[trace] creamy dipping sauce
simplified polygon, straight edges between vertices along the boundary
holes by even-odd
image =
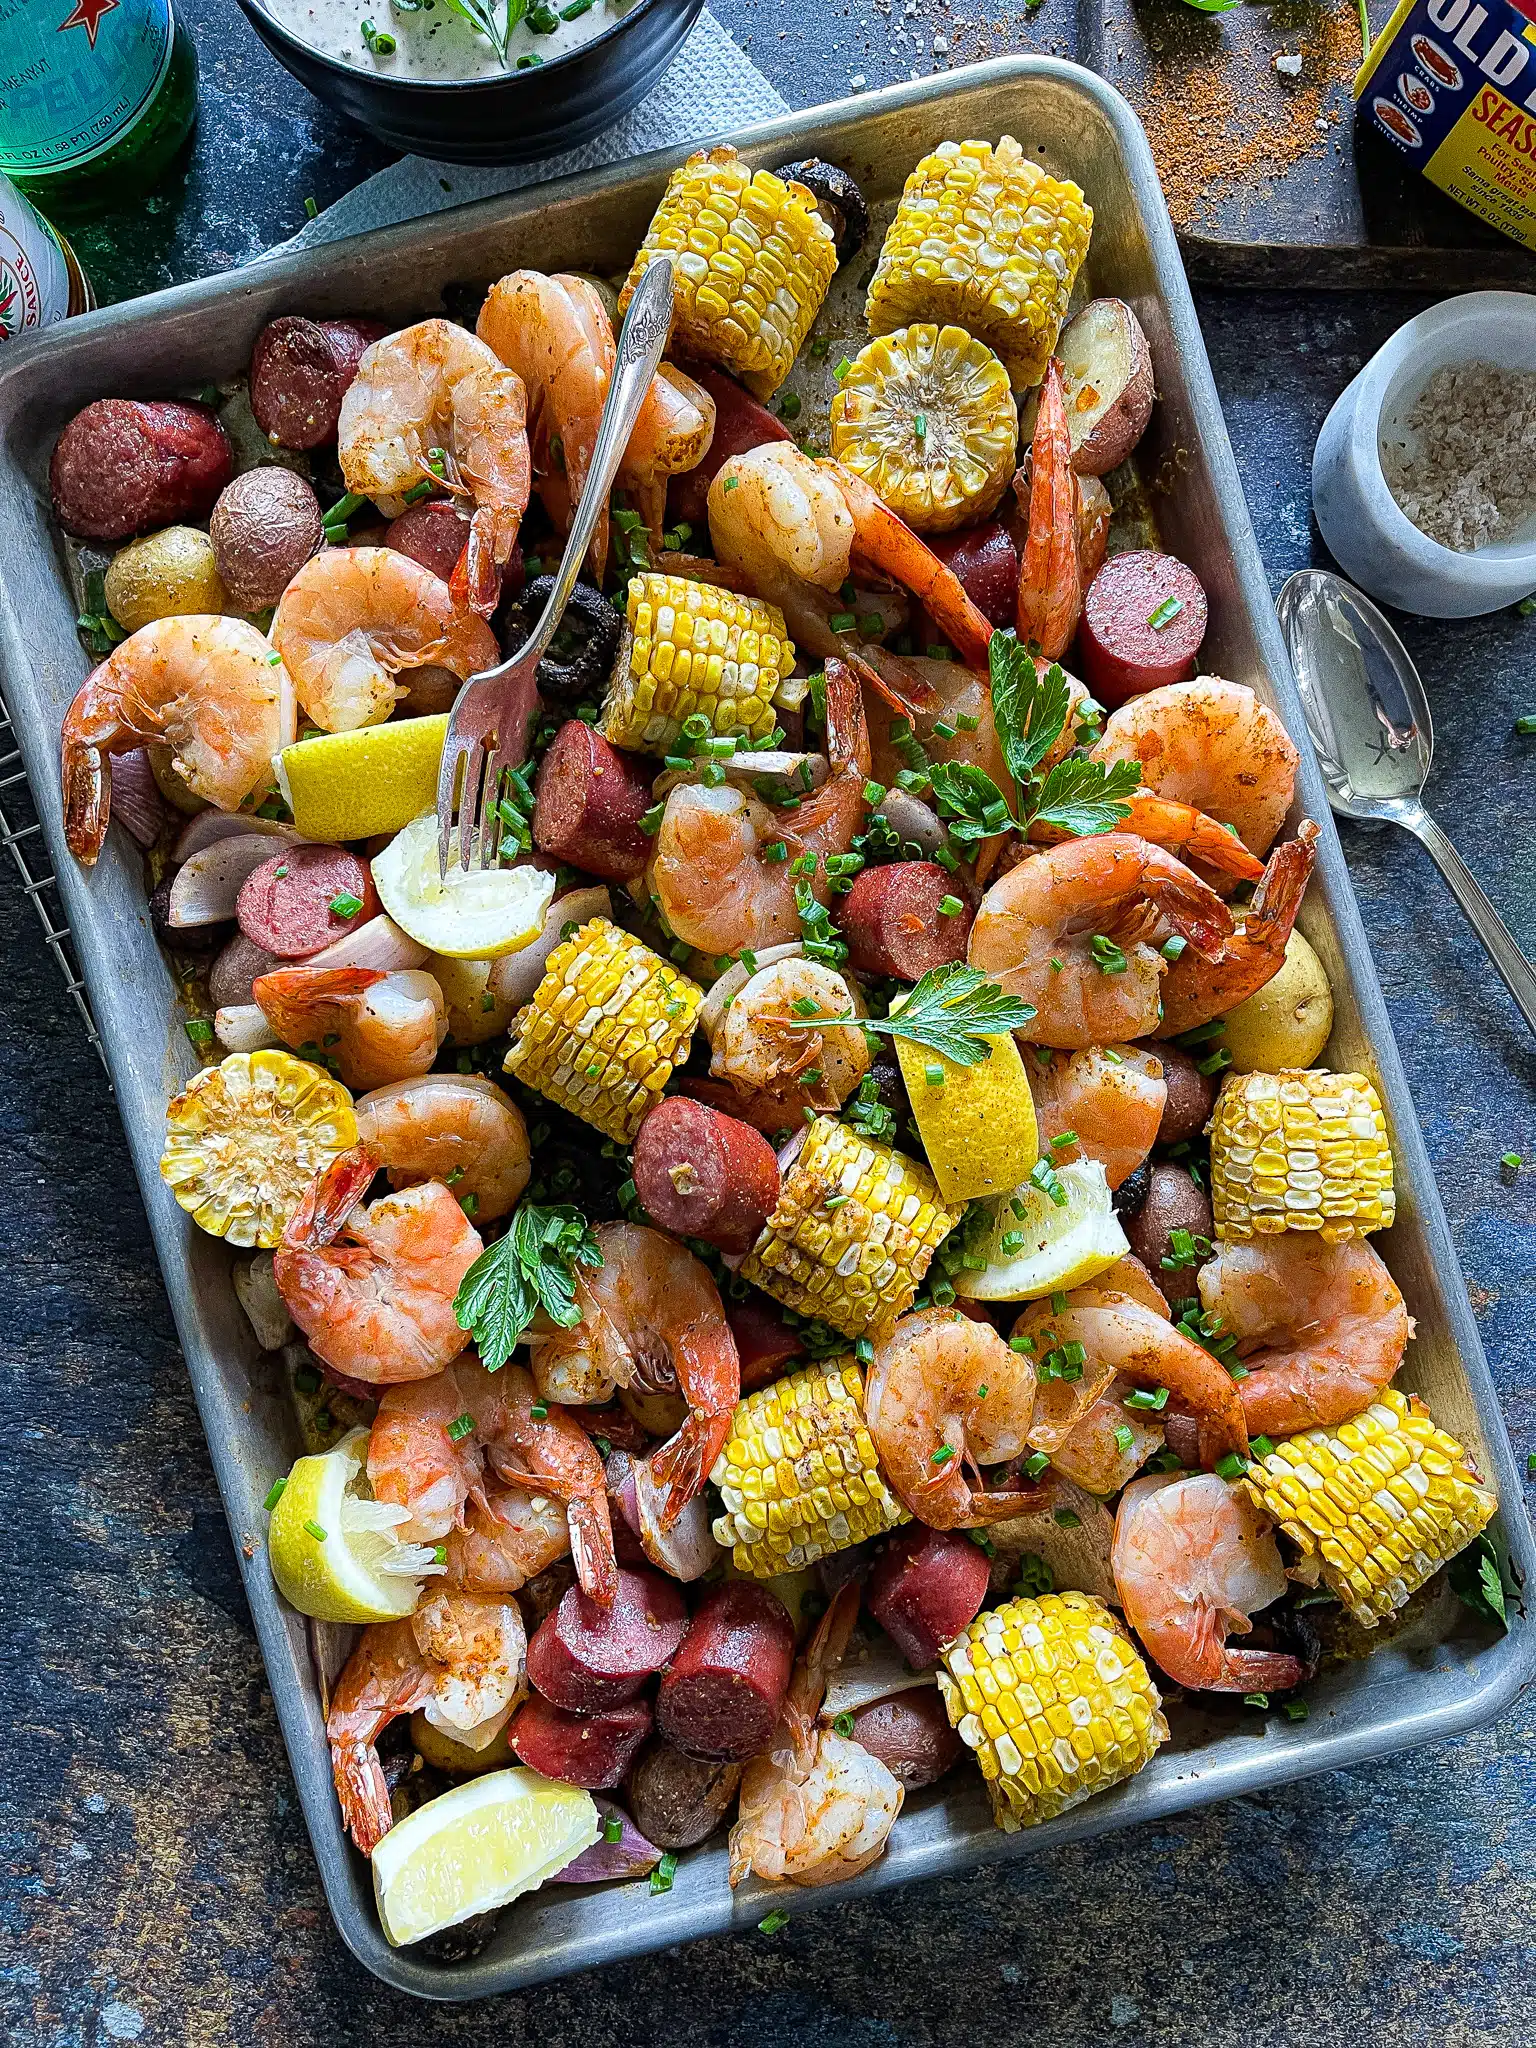
[[[409,9],[390,0],[262,0],[266,13],[309,48],[353,67],[385,76],[429,82],[450,82],[498,78],[513,69],[528,69],[566,54],[604,32],[627,14],[639,0],[529,0],[528,9],[507,38],[505,61],[492,42],[444,0],[424,0]],[[506,20],[507,0],[482,0],[499,24]]]

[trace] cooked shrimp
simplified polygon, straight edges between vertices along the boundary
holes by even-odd
[[[275,970],[253,981],[252,998],[284,1043],[323,1062],[333,1062],[343,1082],[354,1091],[366,1091],[427,1073],[446,1035],[448,1011],[436,978],[421,969],[387,971],[354,967],[318,968],[297,966]]]
[[[401,671],[427,665],[443,667],[462,680],[500,659],[498,643],[484,620],[458,609],[448,584],[414,559],[392,548],[326,548],[302,567],[281,596],[272,624],[272,642],[290,671],[299,700],[309,719],[328,732],[349,731],[386,720],[405,691],[395,680]]]
[[[1159,987],[1169,964],[1152,939],[1160,918],[1187,940],[1189,949],[1215,955],[1231,929],[1230,915],[1218,896],[1172,855],[1134,835],[1118,832],[1068,841],[1024,860],[988,889],[970,935],[968,961],[1034,1006],[1036,1014],[1019,1035],[1037,1043],[1068,1049],[1125,1042],[1150,1034],[1159,1023]]]
[[[1252,1615],[1284,1596],[1288,1584],[1270,1525],[1244,1492],[1213,1473],[1136,1479],[1123,1492],[1116,1515],[1112,1568],[1125,1615],[1160,1668],[1177,1684],[1191,1689],[1246,1693],[1287,1690],[1301,1682],[1306,1673],[1299,1659],[1281,1652],[1228,1647],[1229,1633],[1248,1634]]]
[[[904,1801],[904,1788],[887,1767],[857,1742],[817,1724],[829,1677],[843,1655],[860,1604],[857,1584],[845,1584],[835,1596],[793,1673],[770,1751],[748,1762],[741,1782],[738,1817],[729,1836],[729,1882],[734,1888],[750,1873],[768,1881],[785,1880],[811,1887],[856,1875],[879,1857]]]
[[[648,878],[672,933],[689,945],[712,955],[735,954],[797,939],[803,934],[797,898],[802,883],[819,903],[827,900],[826,857],[847,852],[868,808],[865,792],[870,770],[868,731],[859,686],[850,668],[834,657],[825,671],[829,778],[793,812],[774,808],[733,785],[680,784],[669,793]],[[807,855],[815,859],[815,873],[808,878],[794,869]]]
[[[580,1268],[575,1288],[583,1319],[570,1330],[552,1326],[530,1336],[531,1372],[546,1400],[584,1402],[606,1399],[616,1384],[647,1394],[680,1392],[688,1404],[688,1414],[674,1436],[650,1454],[651,1471],[660,1488],[662,1528],[669,1528],[701,1489],[725,1441],[740,1392],[739,1360],[718,1291],[706,1267],[671,1236],[652,1228],[617,1222],[599,1225],[593,1234],[603,1255],[602,1265]]]
[[[1188,863],[1206,868],[1228,883],[1261,878],[1264,864],[1247,851],[1239,839],[1212,818],[1189,805],[1169,800],[1143,788],[1124,800],[1129,810],[1116,829],[1145,838]],[[1058,828],[1031,824],[1030,838],[1050,843],[1066,837]]]
[[[462,1350],[468,1338],[455,1319],[453,1304],[459,1285],[484,1244],[446,1187],[431,1181],[365,1205],[361,1202],[378,1163],[361,1145],[341,1155],[316,1176],[290,1220],[274,1256],[274,1277],[286,1306],[318,1357],[342,1374],[371,1385],[421,1380],[438,1373]]]
[[[1094,1046],[1067,1054],[1054,1053],[1044,1065],[1034,1058],[1025,1061],[1042,1143],[1049,1142],[1054,1164],[1085,1158],[1103,1163],[1111,1189],[1120,1186],[1152,1151],[1168,1095],[1160,1059],[1134,1046],[1106,1047]]]
[[[1197,951],[1193,942],[1170,969],[1162,991],[1163,1017],[1150,1034],[1160,1038],[1174,1037],[1229,1011],[1272,980],[1284,963],[1287,945],[1315,860],[1316,824],[1303,819],[1296,839],[1285,842],[1273,851],[1251,903],[1240,914],[1240,922],[1218,947]]]
[[[336,1788],[347,1829],[358,1849],[369,1855],[393,1823],[390,1796],[377,1753],[377,1739],[393,1720],[420,1709],[433,1724],[455,1739],[483,1737],[472,1745],[479,1747],[504,1723],[525,1692],[526,1635],[516,1602],[483,1599],[459,1592],[436,1591],[409,1620],[366,1627],[337,1682],[326,1724]]]
[[[1017,638],[1047,660],[1058,660],[1073,640],[1082,606],[1083,584],[1079,544],[1079,491],[1073,467],[1060,360],[1051,358],[1041,385],[1031,449],[1026,541],[1022,551],[1017,603]]]
[[[1016,1490],[983,1490],[978,1468],[1012,1459],[1025,1451],[1035,1401],[1036,1373],[1030,1358],[1013,1351],[990,1325],[975,1321],[957,1309],[928,1308],[903,1316],[876,1351],[866,1384],[866,1413],[870,1434],[890,1483],[915,1515],[931,1527],[949,1529],[980,1525],[1020,1513],[1031,1496]]]
[[[855,1025],[834,1026],[824,1030],[805,1028],[812,1019],[866,1014],[866,1005],[854,985],[833,967],[796,955],[760,968],[733,997],[714,1038],[710,1074],[729,1083],[742,1098],[747,1119],[769,1130],[801,1126],[807,1110],[835,1114],[868,1072],[872,1059],[864,1033]]]
[[[1126,1396],[1133,1391],[1130,1381],[1115,1374],[1075,1422],[1064,1440],[1051,1453],[1051,1471],[1068,1479],[1095,1497],[1110,1498],[1128,1483],[1151,1456],[1163,1447],[1166,1433],[1154,1415],[1125,1405]]]
[[[645,523],[654,549],[662,549],[668,479],[696,468],[708,452],[714,437],[717,410],[714,396],[675,366],[665,362],[658,367],[631,434],[617,478]]]
[[[487,1484],[465,1504],[463,1525],[447,1533],[445,1584],[479,1594],[512,1594],[570,1552],[570,1541],[564,1505],[547,1495]]]
[[[531,480],[525,384],[485,343],[447,319],[433,317],[381,339],[366,350],[340,408],[337,452],[348,491],[374,499],[391,518],[404,509],[407,494],[420,482],[441,482],[474,505],[462,568],[463,589],[477,610],[489,616],[500,595],[500,571],[509,559],[529,497]]]
[[[1251,854],[1264,856],[1277,836],[1293,800],[1299,755],[1276,715],[1260,702],[1251,688],[1214,676],[1201,676],[1134,697],[1111,714],[1091,757],[1100,762],[1136,761],[1149,788],[1165,799],[1192,806],[1233,829]]]
[[[1401,1292],[1376,1250],[1360,1239],[1331,1245],[1312,1234],[1287,1231],[1250,1243],[1222,1245],[1197,1276],[1204,1308],[1221,1316],[1249,1372],[1238,1388],[1249,1432],[1277,1437],[1346,1421],[1361,1413],[1391,1381],[1400,1366],[1413,1326]]]
[[[893,726],[898,733],[910,724],[931,761],[970,763],[989,775],[1012,806],[1017,800],[1014,780],[996,732],[988,678],[956,662],[916,656],[901,657],[899,667],[890,667],[882,649],[867,645],[860,650],[866,662],[884,678],[887,686],[877,697],[865,696],[872,741],[872,774],[888,788],[911,763],[891,737]],[[1062,754],[1072,746],[1072,715],[1070,710],[1058,751]],[[1087,697],[1083,684],[1068,678],[1074,705]],[[907,675],[915,675],[923,687],[913,696],[906,690]],[[893,694],[902,701],[899,714],[889,700]],[[948,734],[934,732],[938,723],[946,727]],[[1047,768],[1060,755],[1054,747]]]
[[[99,857],[110,815],[110,756],[153,744],[171,749],[173,767],[195,795],[224,811],[234,811],[272,783],[272,756],[295,740],[294,682],[259,630],[244,620],[214,615],[179,615],[156,620],[130,635],[87,678],[66,710],[61,734],[61,771],[66,838],[75,859],[88,866]]]
[[[527,1125],[520,1109],[497,1083],[482,1075],[431,1074],[378,1087],[356,1102],[359,1141],[369,1145],[388,1173],[391,1186],[397,1189],[436,1179],[448,1186],[467,1213],[483,1224],[510,1213],[526,1186],[531,1172]]]
[[[483,1501],[486,1466],[505,1482],[540,1498],[551,1496],[564,1502],[572,1555],[583,1590],[604,1606],[611,1604],[617,1582],[612,1529],[608,1511],[603,1460],[584,1429],[556,1406],[547,1408],[526,1368],[509,1362],[493,1375],[473,1356],[461,1356],[433,1378],[391,1388],[381,1400],[369,1440],[368,1471],[375,1498],[410,1510],[412,1520],[403,1527],[412,1541],[441,1543],[464,1522],[467,1503]]]

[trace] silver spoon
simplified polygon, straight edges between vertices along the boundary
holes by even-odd
[[[1394,823],[1413,833],[1435,860],[1531,1029],[1536,1033],[1536,972],[1448,838],[1420,802],[1432,763],[1433,737],[1430,707],[1419,674],[1393,627],[1370,599],[1330,570],[1308,569],[1293,573],[1283,586],[1277,604],[1310,733],[1337,815],[1365,823]]]

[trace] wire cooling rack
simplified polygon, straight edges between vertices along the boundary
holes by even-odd
[[[43,934],[90,1040],[105,1065],[105,1055],[78,966],[72,936],[61,905],[53,872],[47,866],[47,846],[36,814],[7,704],[0,696],[0,841],[10,854],[42,928]]]

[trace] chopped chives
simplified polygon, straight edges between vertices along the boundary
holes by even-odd
[[[843,1711],[836,1715],[831,1724],[834,1732],[843,1737],[851,1737],[854,1730],[854,1717],[851,1711]]]
[[[530,1405],[530,1414],[533,1420],[542,1421],[546,1419],[548,1414],[548,1408],[546,1403],[542,1401],[536,1401]]]
[[[606,1816],[603,1821],[603,1839],[610,1844],[617,1844],[622,1838],[622,1822],[617,1814]],[[593,3],[593,0],[580,0],[582,12]],[[570,18],[569,10],[564,10],[565,18]]]
[[[1168,624],[1181,613],[1184,607],[1182,601],[1172,596],[1162,601],[1148,617],[1148,626],[1153,630],[1159,630]]]
[[[286,1476],[276,1479],[264,1500],[263,1505],[264,1509],[270,1513],[276,1506],[286,1488],[288,1482]]]
[[[952,1459],[954,1454],[951,1446],[944,1444],[932,1454],[930,1462],[936,1465],[942,1465]]]
[[[675,1852],[667,1851],[662,1855],[656,1868],[650,1875],[650,1889],[653,1895],[664,1893],[671,1890],[678,1863],[678,1857]]]
[[[471,1433],[474,1426],[473,1417],[466,1412],[447,1425],[447,1434],[452,1442],[458,1442]]]
[[[791,1916],[781,1909],[776,1908],[769,1912],[758,1924],[758,1930],[767,1935],[776,1934],[789,1924]]]
[[[1230,1482],[1240,1478],[1247,1468],[1248,1461],[1239,1454],[1234,1452],[1225,1455],[1217,1462],[1214,1468],[1217,1475]]]
[[[327,1531],[311,1518],[305,1520],[302,1526],[311,1537],[318,1542],[324,1542],[328,1540]]]

